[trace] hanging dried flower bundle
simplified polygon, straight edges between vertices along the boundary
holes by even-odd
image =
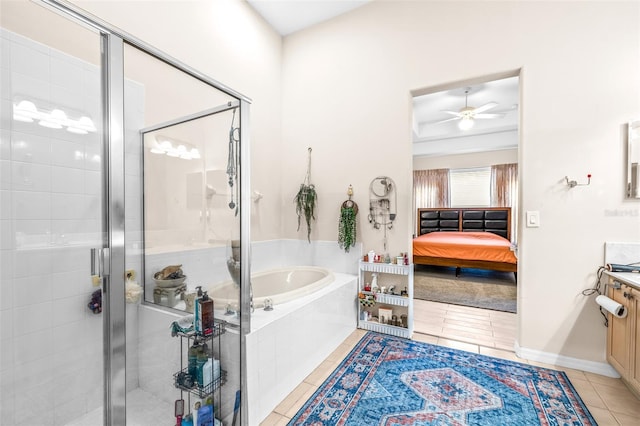
[[[299,231],[301,223],[302,216],[304,216],[307,227],[307,235],[308,241],[310,244],[311,225],[311,221],[315,219],[315,209],[317,201],[317,194],[314,185],[310,183],[311,151],[311,147],[308,150],[309,155],[307,173],[304,182],[300,185],[300,189],[294,199],[296,206],[296,213],[298,217],[298,226],[297,230]]]

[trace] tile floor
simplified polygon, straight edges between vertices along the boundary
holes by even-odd
[[[640,400],[633,395],[620,380],[572,369],[523,360],[517,357],[513,351],[516,327],[516,315],[508,313],[415,300],[414,309],[414,340],[435,344],[554,369],[565,371],[577,391],[600,426],[638,426],[640,422]],[[272,412],[261,424],[261,426],[286,425],[298,410],[340,363],[365,333],[365,330],[356,330],[286,398]]]

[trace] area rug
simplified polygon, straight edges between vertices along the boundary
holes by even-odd
[[[414,273],[414,299],[425,300],[509,312],[516,312],[517,285],[513,273],[462,268],[459,277],[455,277],[455,268],[416,265]]]
[[[563,372],[538,367],[372,332],[368,332],[351,352],[290,421],[288,425],[345,426],[456,425],[523,425],[596,425],[595,421]]]

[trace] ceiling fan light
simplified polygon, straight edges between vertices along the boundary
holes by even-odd
[[[465,131],[471,129],[474,125],[474,121],[473,119],[468,117],[464,117],[459,121],[458,126],[460,130]]]

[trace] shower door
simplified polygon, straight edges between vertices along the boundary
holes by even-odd
[[[105,155],[101,66],[101,33],[83,23],[63,17],[33,2],[2,1],[0,17],[1,86],[0,131],[0,304],[1,312],[0,395],[0,423],[10,425],[65,425],[93,411],[96,421],[85,424],[103,424],[103,317],[100,302],[102,278],[90,276],[90,248],[105,247],[107,239],[104,223]]]

